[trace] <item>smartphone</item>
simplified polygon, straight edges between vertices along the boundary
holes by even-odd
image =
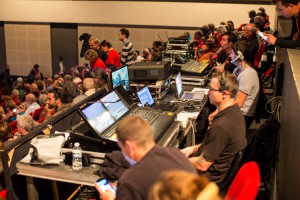
[[[115,188],[112,187],[105,178],[100,178],[100,179],[96,181],[97,185],[104,191],[106,191],[108,189],[112,190],[115,194],[116,192]]]
[[[267,36],[265,36],[262,32],[258,31],[257,30],[257,34],[263,39],[267,41],[268,40]]]

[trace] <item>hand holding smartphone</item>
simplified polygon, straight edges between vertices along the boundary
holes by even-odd
[[[113,191],[114,194],[116,194],[116,192],[115,188],[112,187],[105,178],[100,178],[100,179],[96,181],[97,185],[101,188],[102,191],[110,190]]]

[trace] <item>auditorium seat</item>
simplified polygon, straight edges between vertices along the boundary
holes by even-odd
[[[17,120],[13,120],[15,121],[9,123],[10,126],[12,130],[18,129],[17,128]]]
[[[224,199],[225,200],[253,200],[256,198],[260,184],[260,173],[259,168],[256,162],[248,162],[243,165],[238,172],[235,177]]]
[[[37,121],[38,120],[40,115],[44,109],[44,107],[41,107],[37,109],[33,112],[32,118],[33,116],[33,120]]]
[[[266,46],[265,42],[261,42],[261,43],[257,52],[255,55],[254,59],[254,63],[253,65],[255,69],[257,69],[261,60],[263,54],[266,47]]]

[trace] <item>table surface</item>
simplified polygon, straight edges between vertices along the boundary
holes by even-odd
[[[73,171],[71,166],[66,165],[63,163],[59,164],[61,165],[43,166],[33,166],[29,164],[19,162],[18,164],[17,162],[17,167],[19,171],[18,174],[21,175],[37,178],[39,178],[58,181],[70,183],[79,184],[90,186],[94,186],[94,184],[100,177],[94,174],[93,172],[99,169],[99,165],[94,164],[89,167],[83,167],[82,171],[80,173]]]

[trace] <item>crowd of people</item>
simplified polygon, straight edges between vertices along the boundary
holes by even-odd
[[[266,38],[257,36],[258,31],[265,32],[269,31],[269,18],[264,9],[260,7],[258,12],[253,10],[249,12],[249,22],[235,29],[233,21],[221,22],[217,28],[212,24],[205,25],[195,32],[193,37],[194,51],[194,59],[198,61],[209,60],[215,70],[209,85],[209,102],[217,108],[209,117],[209,127],[203,141],[199,144],[179,150],[170,147],[166,148],[159,147],[155,143],[150,125],[142,118],[135,116],[128,117],[120,121],[116,130],[119,146],[124,157],[131,166],[119,179],[116,194],[111,191],[103,191],[97,186],[101,199],[195,199],[208,187],[214,192],[211,199],[219,199],[217,186],[208,182],[213,182],[218,185],[224,180],[236,154],[247,147],[246,131],[253,122],[258,101],[260,87],[258,74],[255,68],[255,63],[261,45],[266,43],[291,48],[299,47],[299,38],[278,38],[268,33],[264,33]],[[61,64],[59,73],[47,78],[39,71],[39,64],[34,65],[27,78],[19,78],[13,82],[9,77],[9,66],[6,66],[5,71],[0,75],[6,78],[2,80],[0,110],[0,149],[12,140],[26,134],[41,122],[57,115],[67,109],[70,105],[75,104],[99,90],[111,90],[109,73],[125,65],[129,65],[135,62],[144,62],[161,60],[166,44],[155,40],[152,47],[144,49],[142,54],[134,49],[134,45],[129,39],[129,31],[123,27],[119,32],[118,38],[123,44],[121,52],[117,52],[109,41],[105,40],[100,42],[97,38],[85,32],[81,37],[87,44],[83,45],[81,53],[90,63],[90,67],[82,66],[73,67],[66,72]],[[300,3],[296,0],[279,0],[274,1],[282,15],[289,18],[294,16],[292,34],[296,33],[299,25],[299,14]],[[173,169],[181,171],[170,172],[161,176],[162,173]],[[205,175],[203,179],[198,176],[199,173]],[[182,37],[190,37],[187,32]],[[58,61],[64,61],[61,56]]]

